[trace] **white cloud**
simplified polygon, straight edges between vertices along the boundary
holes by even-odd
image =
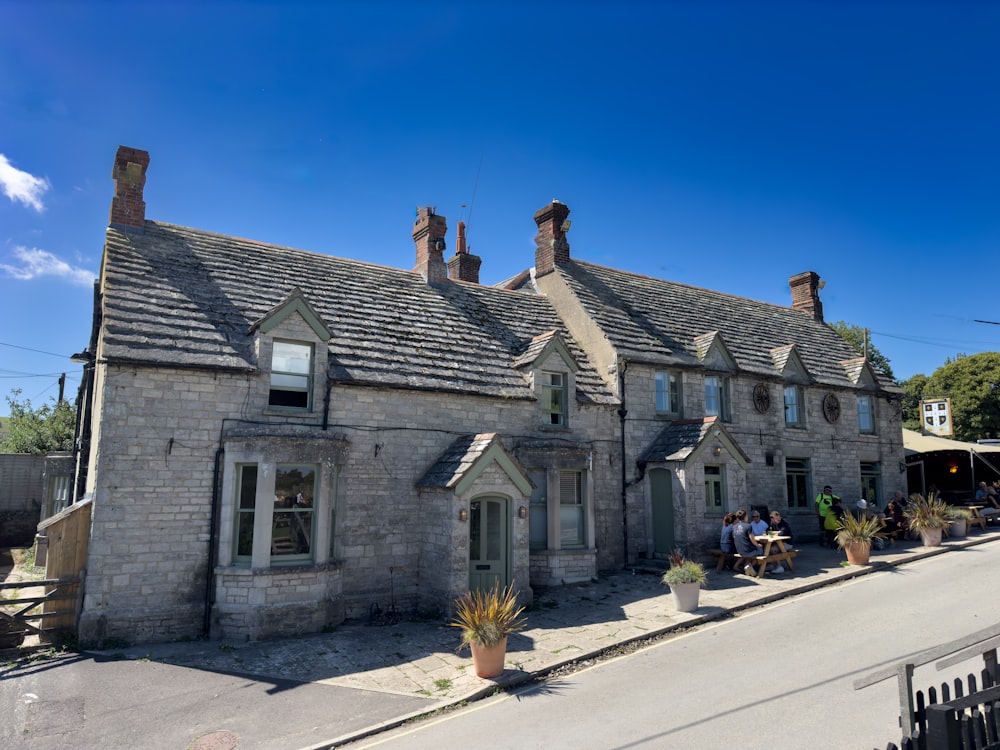
[[[51,253],[42,249],[14,246],[12,253],[15,259],[19,262],[15,265],[0,262],[0,270],[9,277],[20,280],[28,281],[47,276],[55,277],[69,281],[73,285],[91,287],[97,275],[93,272],[82,268],[72,266]]]
[[[14,202],[19,202],[40,212],[45,208],[40,197],[51,187],[47,179],[36,177],[13,167],[4,155],[0,153],[0,186],[7,197]]]

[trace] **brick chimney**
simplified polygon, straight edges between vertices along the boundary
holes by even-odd
[[[140,233],[144,232],[145,214],[145,205],[143,198],[146,171],[150,160],[149,152],[142,150],[120,146],[116,154],[112,177],[115,181],[115,193],[111,207],[109,224],[118,229],[133,233]]]
[[[445,239],[447,230],[445,217],[436,215],[433,207],[423,207],[418,209],[412,236],[416,245],[416,264],[413,270],[418,273],[430,284],[440,284],[447,282],[447,269],[443,258],[443,254],[446,243]]]
[[[819,298],[819,290],[823,285],[818,274],[810,271],[799,274],[790,278],[789,283],[792,295],[792,308],[807,313],[816,321],[824,322],[822,304]]]
[[[554,270],[556,264],[569,262],[570,258],[570,248],[566,235],[569,228],[568,216],[570,212],[569,207],[555,199],[552,203],[536,212],[534,216],[535,223],[538,227],[538,233],[535,238],[536,246],[536,255],[535,264],[536,276],[541,276]]]
[[[450,279],[479,284],[479,271],[481,264],[481,258],[467,252],[465,230],[466,226],[464,222],[459,221],[457,227],[457,242],[456,253],[447,263]]]

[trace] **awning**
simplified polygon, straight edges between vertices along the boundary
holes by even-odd
[[[958,451],[980,453],[1000,453],[1000,445],[988,445],[958,441],[930,435],[924,435],[914,430],[902,429],[903,437],[904,452],[907,457],[917,454],[939,451]]]

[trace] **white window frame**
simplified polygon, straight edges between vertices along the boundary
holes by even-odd
[[[809,508],[812,499],[811,492],[811,461],[806,458],[785,458],[785,470],[787,503],[788,509],[796,509]]]
[[[871,394],[858,394],[857,399],[858,429],[861,434],[872,435],[876,433],[875,406],[875,400]]]
[[[725,422],[730,422],[729,384],[729,377],[721,375],[706,375],[704,379],[705,397],[705,416],[715,416]],[[718,404],[710,406],[714,400]]]
[[[551,427],[568,427],[568,419],[567,398],[569,383],[567,374],[560,372],[542,371],[543,380],[542,389],[542,407],[546,418],[545,425]]]
[[[805,428],[805,407],[804,390],[801,386],[795,385],[786,385],[783,390],[783,395],[785,426],[791,428]],[[790,394],[793,398],[790,401]]]
[[[268,407],[274,409],[283,409],[299,411],[308,411],[312,409],[313,370],[315,359],[315,349],[313,344],[305,342],[281,339],[273,339],[272,344],[271,361],[269,379]],[[297,351],[308,356],[292,356]],[[298,364],[305,361],[305,365]],[[304,399],[304,403],[297,402]]]
[[[680,372],[676,370],[657,370],[654,377],[655,387],[655,409],[658,416],[667,416],[679,418],[682,416],[682,377]]]

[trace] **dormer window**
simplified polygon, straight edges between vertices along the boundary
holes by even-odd
[[[681,376],[679,372],[671,370],[655,371],[655,407],[657,415],[681,417]]]
[[[543,372],[542,400],[543,408],[546,418],[546,424],[553,426],[566,426],[567,420],[566,375],[562,373],[548,372]]]
[[[312,390],[312,378],[313,346],[309,344],[275,340],[273,345],[268,406],[305,410],[310,407],[310,397]]]
[[[859,394],[857,400],[858,424],[860,433],[865,434],[875,434],[874,402],[871,394]]]
[[[805,427],[805,419],[803,395],[802,388],[796,385],[789,385],[784,387],[784,405],[785,423],[787,427],[800,428]]]
[[[726,422],[730,421],[729,394],[729,378],[721,376],[705,376],[705,416],[714,416]]]

